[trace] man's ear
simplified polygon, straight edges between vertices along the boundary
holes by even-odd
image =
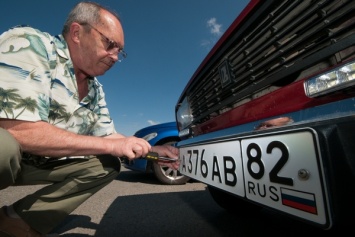
[[[84,30],[81,25],[75,22],[71,24],[70,29],[70,33],[69,31],[70,37],[70,38],[73,42],[78,43],[80,42],[80,37],[79,37],[82,30]]]

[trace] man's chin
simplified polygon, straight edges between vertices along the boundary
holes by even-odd
[[[103,62],[103,68],[102,69],[103,71],[101,75],[102,75],[107,71],[110,69],[111,69],[111,67],[115,64],[113,63],[107,63]]]
[[[104,75],[111,67],[110,67],[105,64],[106,67],[100,68],[100,70],[96,70],[94,73],[93,77]]]

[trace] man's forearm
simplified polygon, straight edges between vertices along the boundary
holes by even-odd
[[[109,144],[103,138],[99,137],[78,135],[64,130],[42,121],[36,122],[31,122],[15,120],[0,120],[0,126],[10,132],[21,145],[23,152],[44,156],[57,157],[83,155],[104,154],[108,154],[110,150]]]

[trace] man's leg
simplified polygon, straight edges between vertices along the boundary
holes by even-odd
[[[16,213],[35,230],[43,234],[48,233],[57,226],[75,209],[91,196],[115,179],[119,173],[121,164],[118,158],[107,155],[105,156],[93,156],[88,159],[62,160],[48,162],[39,166],[34,166],[22,163],[22,170],[16,181],[16,184],[23,185],[52,183],[33,193],[14,203],[13,206]]]
[[[0,128],[0,190],[8,187],[14,184],[18,174],[20,172],[21,152],[20,145],[11,134],[4,129]]]

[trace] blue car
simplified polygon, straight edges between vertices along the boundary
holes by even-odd
[[[132,160],[124,159],[122,161],[124,167],[131,170],[145,172],[153,172],[157,179],[163,184],[176,185],[184,184],[188,182],[190,178],[181,174],[177,170],[173,170],[170,168],[162,165],[158,165],[156,162],[148,161],[144,159],[136,159]],[[176,124],[176,122],[169,122],[156,125],[149,126],[139,130],[134,135],[134,136],[145,139],[147,141],[152,145],[174,144],[180,141]]]

